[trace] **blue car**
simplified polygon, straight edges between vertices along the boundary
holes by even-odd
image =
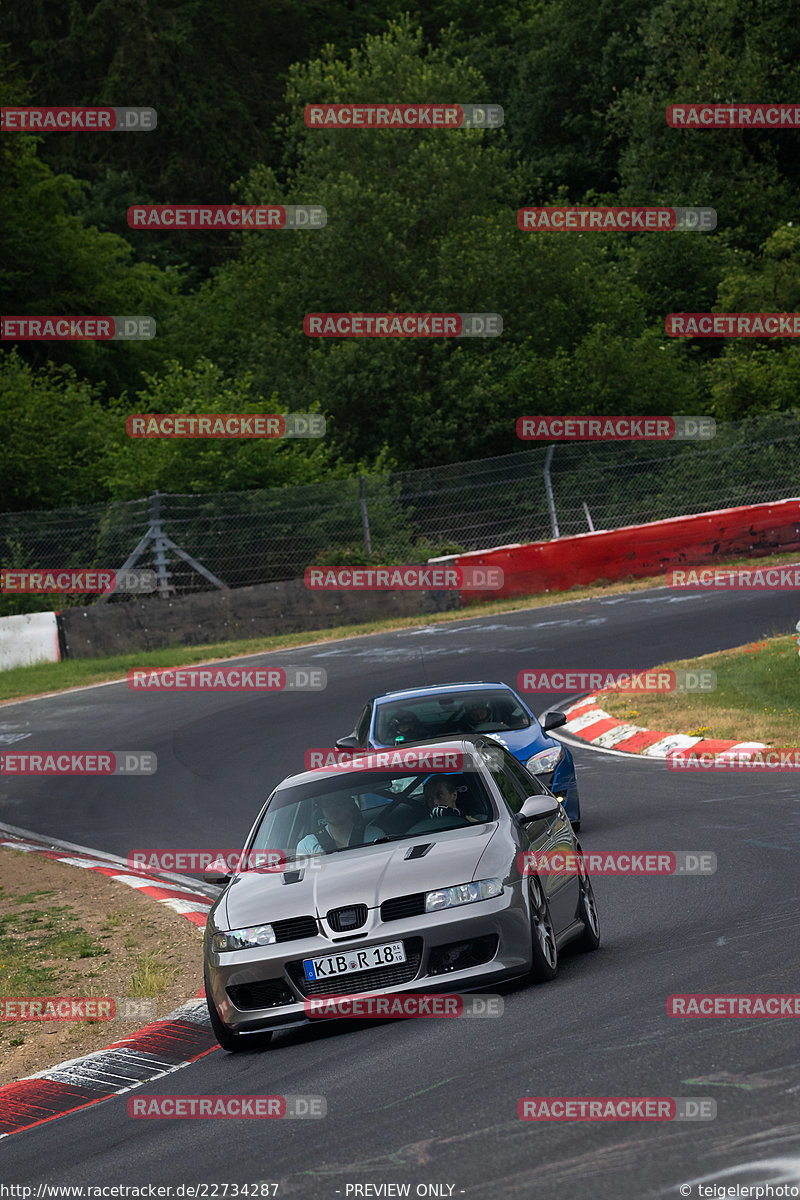
[[[549,788],[562,802],[574,829],[580,829],[580,802],[573,758],[568,748],[548,733],[568,721],[563,713],[552,711],[545,715],[544,726],[512,688],[501,682],[469,682],[424,687],[386,693],[367,701],[352,734],[337,740],[338,749],[377,749],[466,733],[486,734],[503,745]]]

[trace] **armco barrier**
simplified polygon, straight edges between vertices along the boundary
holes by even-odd
[[[0,671],[20,666],[26,666],[41,662],[58,662],[60,658],[57,618],[55,612],[38,612],[22,615],[14,615],[0,618]]]
[[[462,604],[513,596],[565,590],[603,580],[609,581],[655,575],[674,567],[705,564],[736,556],[759,555],[800,549],[800,497],[772,503],[724,509],[607,531],[588,533],[544,542],[508,545],[433,561],[476,566],[500,566],[504,573],[504,588],[483,594],[462,593]]]

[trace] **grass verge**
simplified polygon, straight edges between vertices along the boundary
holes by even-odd
[[[712,669],[717,677],[716,690],[706,693],[685,693],[626,696],[612,692],[602,693],[599,702],[601,708],[620,719],[658,731],[741,741],[760,741],[777,748],[800,746],[800,660],[796,638],[790,636],[771,638],[717,653],[661,664],[664,669]]]
[[[123,1002],[114,1019],[48,1020],[0,1019],[0,1086],[63,1061],[99,1049],[135,1031],[157,1015],[159,1019],[196,993],[202,981],[202,947],[199,929],[167,907],[99,873],[63,864],[36,853],[25,853],[5,847],[0,849],[0,1006],[10,1001],[15,1018],[27,1015],[19,1001],[50,998],[110,998]]]
[[[394,618],[321,630],[238,640],[229,640],[193,646],[175,646],[102,658],[65,660],[59,663],[44,663],[0,672],[0,703],[66,690],[75,687],[122,679],[130,669],[179,667],[280,650],[310,646],[332,641],[423,626],[431,626],[499,614],[533,610],[570,601],[588,600],[665,586],[665,575],[609,583],[602,580],[591,586],[574,588],[567,591],[469,605],[458,610],[404,618]],[[798,562],[797,552],[758,558],[755,562],[759,567]],[[755,561],[751,557],[722,560],[714,567],[753,566]]]

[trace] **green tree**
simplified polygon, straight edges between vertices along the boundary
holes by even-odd
[[[735,420],[754,412],[797,409],[800,395],[800,353],[795,342],[784,337],[751,339],[728,339],[718,357],[708,364],[707,372],[714,414],[721,419]],[[765,242],[758,255],[740,252],[720,283],[715,310],[727,312],[769,312],[794,313],[800,311],[800,229],[790,222],[779,227]]]
[[[72,368],[49,366],[36,373],[15,351],[0,354],[0,512],[52,508],[91,503],[106,498],[107,494],[97,480],[97,463],[103,459],[113,434],[113,418],[104,408],[98,394],[99,389],[80,379]]]
[[[103,464],[104,482],[108,495],[115,499],[134,499],[157,491],[190,493],[272,487],[315,482],[338,472],[327,439],[203,439],[161,438],[133,439],[126,434],[126,417],[133,413],[284,413],[276,394],[264,400],[251,390],[249,378],[226,379],[218,365],[202,358],[190,369],[172,361],[162,375],[148,376],[134,403],[124,398],[113,405],[114,435]]]
[[[0,197],[0,309],[6,315],[150,315],[161,327],[177,300],[177,280],[174,273],[162,271],[152,265],[134,261],[133,251],[124,238],[86,226],[69,208],[84,185],[68,174],[56,174],[38,155],[39,136],[9,132],[0,140],[0,162],[3,182]],[[19,355],[36,367],[47,364],[70,365],[94,382],[105,381],[112,391],[136,382],[142,369],[154,369],[164,358],[159,338],[146,342],[19,342]],[[3,104],[19,104],[23,89],[14,71],[0,60],[0,96]]]
[[[786,9],[775,0],[762,0],[756,7],[747,0],[715,0],[699,6],[690,0],[662,0],[643,22],[643,43],[649,61],[640,78],[623,91],[613,114],[612,127],[626,139],[620,162],[621,194],[634,204],[658,201],[681,205],[709,205],[717,208],[720,229],[735,232],[738,242],[753,251],[776,221],[793,217],[800,174],[794,131],[725,130],[679,130],[666,125],[666,107],[671,104],[788,101],[800,88],[800,30],[795,22],[786,22]]]

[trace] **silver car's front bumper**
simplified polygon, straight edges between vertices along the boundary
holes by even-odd
[[[531,930],[522,884],[506,884],[502,896],[438,912],[383,922],[378,908],[369,910],[367,922],[354,936],[315,936],[245,951],[218,953],[209,950],[210,938],[206,936],[205,967],[211,997],[222,1022],[233,1032],[242,1033],[302,1025],[313,1019],[306,1014],[305,1001],[325,995],[388,995],[406,992],[432,992],[473,990],[486,984],[525,974],[531,963]],[[357,979],[344,973],[316,986],[303,983],[302,960],[400,941],[404,943],[410,964],[402,981],[369,987],[369,974],[380,977],[384,969],[361,973]],[[489,960],[467,968],[428,973],[437,947],[493,936],[497,945]],[[283,988],[287,1002],[261,1008],[237,1007],[227,989],[266,983]]]

